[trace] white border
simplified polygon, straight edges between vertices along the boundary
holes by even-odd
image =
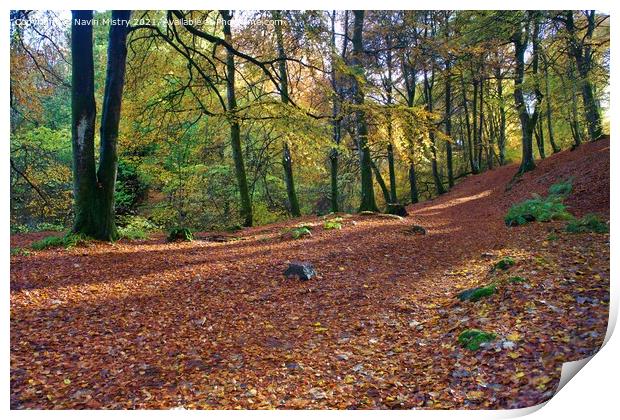
[[[121,415],[134,418],[162,418],[170,415],[188,417],[208,416],[212,418],[244,418],[250,416],[258,418],[292,416],[302,419],[339,417],[343,415],[361,418],[376,418],[380,416],[451,418],[492,418],[521,416],[533,411],[530,418],[536,419],[557,418],[609,418],[610,412],[617,412],[617,393],[619,366],[620,343],[617,337],[610,336],[618,314],[618,291],[617,282],[612,275],[610,321],[606,345],[580,372],[577,379],[568,382],[565,387],[542,408],[502,411],[400,411],[396,412],[376,411],[343,412],[337,411],[254,411],[250,412],[222,411],[203,412],[199,411],[134,411],[128,412],[92,411],[87,414],[96,418]],[[1,258],[3,271],[2,284],[3,297],[1,304],[3,345],[0,351],[4,367],[0,380],[2,384],[2,410],[15,418],[81,418],[85,413],[74,411],[9,411],[9,244],[9,179],[9,115],[8,110],[9,84],[8,11],[12,9],[54,9],[89,8],[101,10],[118,8],[147,9],[166,9],[172,2],[159,0],[145,1],[94,0],[90,1],[56,1],[9,0],[2,3],[0,47],[2,66],[6,71],[0,81],[0,87],[4,100],[4,115],[1,119],[3,137],[0,143],[4,181],[0,183],[0,196],[5,198],[0,211],[5,224],[2,228],[3,241]],[[599,0],[589,1],[574,1],[524,0],[512,3],[505,3],[494,0],[480,0],[473,2],[450,0],[435,0],[431,2],[383,0],[379,1],[355,0],[298,2],[270,1],[255,2],[228,0],[224,6],[233,9],[331,9],[336,5],[338,9],[503,9],[512,7],[522,9],[598,9],[615,16],[616,2]],[[614,164],[619,162],[617,148],[611,146],[611,215],[617,210],[618,174]],[[223,2],[174,0],[174,8],[197,9],[222,8]],[[618,83],[614,70],[618,68],[618,57],[612,53],[611,74],[611,98],[615,98],[614,89]],[[616,274],[618,255],[615,246],[611,247],[611,271]],[[611,118],[611,132],[618,132],[618,120]],[[611,227],[612,237],[616,238],[618,229],[613,222]],[[616,32],[614,23],[611,32],[614,40]],[[612,100],[609,115],[614,116]]]

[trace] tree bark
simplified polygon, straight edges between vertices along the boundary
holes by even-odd
[[[241,209],[240,213],[243,220],[243,225],[247,227],[252,226],[253,222],[252,208],[245,168],[240,136],[240,126],[236,115],[237,107],[235,88],[235,66],[234,53],[227,48],[226,57],[227,103],[231,136],[231,143],[233,159],[235,166],[235,172],[240,193]],[[224,24],[223,29],[226,42],[232,45],[232,35],[230,25]],[[229,21],[232,17],[231,13],[227,10],[221,10],[220,13],[224,21]]]
[[[365,113],[363,109],[364,101],[364,94],[355,76],[353,79],[353,92],[354,102],[357,107],[355,113],[357,129],[357,141],[360,157],[361,187],[361,197],[359,211],[378,211],[374,194],[373,179],[372,175],[370,150],[368,144],[368,131]],[[354,10],[353,51],[351,63],[357,72],[363,73],[362,57],[363,51],[363,32],[364,10]]]
[[[409,167],[408,175],[409,175],[410,188],[411,200],[412,204],[418,203],[419,201],[419,194],[417,186],[417,178],[416,174],[415,165],[412,161]]]
[[[92,25],[77,25],[76,20],[92,20],[92,11],[74,11],[71,29],[72,35],[72,134],[74,183],[75,218],[72,232],[81,233],[102,240],[114,241],[118,238],[114,217],[114,195],[117,170],[117,146],[127,53],[126,40],[129,28],[130,11],[112,11],[112,20],[119,23],[110,27],[107,60],[106,76],[100,132],[100,147],[99,168],[95,168],[94,145],[94,132],[96,116],[96,108],[94,96],[94,73]]]
[[[451,89],[452,85],[451,64],[448,58],[445,65],[446,71],[445,100],[445,125],[446,135],[450,138],[446,142],[446,160],[448,176],[448,184],[451,189],[454,185],[453,165],[452,148],[452,107],[451,96],[452,94]]]
[[[289,204],[292,217],[300,217],[301,215],[299,204],[295,188],[292,160],[288,141],[286,137],[283,146],[283,154],[282,161]],[[281,25],[277,24],[275,27],[276,41],[280,82],[280,94],[282,103],[285,105],[289,104],[288,78],[286,66],[286,56],[285,52]],[[273,11],[272,14],[274,21],[281,21],[281,11]]]
[[[555,141],[553,129],[552,118],[552,112],[550,92],[549,83],[548,64],[546,54],[542,54],[541,56],[543,59],[544,68],[545,86],[545,94],[546,116],[547,128],[549,140],[553,153],[558,153],[560,149]]]
[[[525,102],[523,91],[523,87],[525,68],[525,51],[527,47],[529,35],[531,19],[531,12],[527,12],[528,14],[525,26],[525,30],[520,30],[513,35],[512,39],[515,49],[515,84],[514,93],[515,105],[519,115],[521,125],[522,137],[522,158],[518,174],[522,174],[535,168],[535,163],[533,155],[532,135],[537,123],[541,93],[536,87],[536,99],[533,112],[530,117]],[[537,53],[538,51],[536,39],[538,35],[536,26],[535,24],[534,35],[533,62],[532,65],[535,78],[537,71]]]
[[[592,60],[591,45],[592,37],[595,27],[595,11],[586,11],[587,25],[585,36],[580,37],[577,32],[572,11],[565,11],[565,26],[568,33],[569,45],[569,51],[575,61],[580,78],[580,83],[589,138],[591,141],[599,138],[602,134],[602,124],[600,110],[595,98],[593,85],[591,79]]]
[[[501,76],[501,69],[498,65],[496,72],[497,92],[499,103],[499,133],[498,140],[499,158],[499,162],[500,166],[505,164],[506,133],[506,113],[503,95],[503,79]]]

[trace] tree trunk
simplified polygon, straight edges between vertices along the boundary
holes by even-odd
[[[545,94],[546,116],[547,127],[549,140],[553,151],[553,153],[559,153],[560,149],[555,141],[553,130],[552,117],[552,112],[550,92],[549,84],[548,65],[547,59],[545,54],[543,54],[544,67],[545,87]]]
[[[389,170],[390,192],[390,203],[397,203],[398,201],[396,190],[396,180],[394,162],[394,158],[393,147],[390,141],[387,147],[388,164]]]
[[[496,71],[497,87],[497,92],[499,103],[499,133],[498,140],[499,158],[499,162],[500,166],[505,164],[506,133],[506,114],[504,101],[503,94],[503,79],[501,76],[501,69],[499,66]]]
[[[416,174],[415,165],[412,161],[409,167],[409,176],[410,188],[411,200],[412,204],[418,203],[419,201],[419,195],[417,185],[417,178]]]
[[[537,123],[539,103],[541,94],[536,87],[537,98],[532,116],[529,115],[526,105],[523,92],[523,87],[525,68],[525,60],[524,55],[527,48],[531,16],[528,11],[528,18],[524,36],[521,30],[513,35],[512,39],[515,49],[515,84],[514,93],[515,105],[519,115],[521,125],[522,137],[522,160],[519,169],[518,174],[522,174],[535,168],[535,163],[533,155],[532,135]],[[537,69],[537,45],[536,41],[537,35],[537,30],[535,30],[534,38],[533,69],[534,77],[536,77]]]
[[[565,25],[568,33],[569,45],[569,51],[575,61],[580,78],[580,83],[589,138],[591,141],[599,138],[602,134],[602,124],[600,110],[597,104],[591,79],[592,59],[591,47],[592,37],[595,27],[595,10],[586,12],[587,23],[586,34],[582,37],[578,35],[572,11],[565,11]]]
[[[436,191],[437,195],[444,194],[446,191],[442,183],[441,178],[438,171],[437,156],[437,151],[435,133],[434,129],[435,128],[431,129],[429,134],[431,145],[431,167]],[[426,69],[424,71],[424,85],[425,89],[427,106],[427,110],[432,113],[433,109],[432,86],[428,79],[428,75]]]
[[[92,25],[75,25],[76,20],[90,20],[94,16],[91,10],[72,11],[71,40],[72,66],[72,134],[73,168],[74,221],[73,232],[94,235],[99,231],[97,212],[97,182],[94,151],[94,140],[96,113],[96,106],[94,94],[94,74]]]
[[[539,153],[539,155],[541,159],[545,159],[546,158],[544,142],[544,136],[542,126],[542,119],[540,118],[539,117],[538,121],[536,129],[535,129],[537,145]]]
[[[461,74],[461,79],[462,101],[464,112],[467,133],[468,155],[471,171],[474,175],[478,173],[478,171],[474,161],[474,157],[472,145],[472,129],[469,117],[468,103],[466,89],[466,85],[464,81],[464,78]]]
[[[110,26],[107,59],[107,65],[100,134],[100,154],[98,171],[95,167],[94,148],[94,131],[96,115],[96,108],[94,96],[94,71],[92,33],[92,25],[77,25],[75,20],[92,19],[92,11],[73,11],[72,27],[72,137],[74,172],[75,218],[73,231],[102,240],[112,241],[118,238],[114,217],[114,195],[117,170],[117,145],[126,62],[127,49],[126,44],[130,11],[112,11],[112,19],[120,24]]]
[[[338,147],[340,143],[341,131],[339,116],[339,103],[340,97],[336,78],[335,61],[336,52],[335,31],[336,11],[333,11],[331,17],[331,54],[332,52],[330,73],[332,88],[332,137],[334,145],[330,151],[329,156],[330,161],[331,195],[330,199],[331,207],[331,212],[335,213],[339,211],[338,176]],[[345,34],[347,31],[348,22],[345,22]],[[346,16],[344,20],[348,20]]]
[[[231,135],[231,144],[236,176],[241,200],[241,216],[243,220],[243,225],[248,227],[253,225],[252,209],[244,162],[240,136],[240,126],[235,114],[237,110],[235,87],[235,64],[233,52],[227,49],[226,54],[226,71],[227,93],[227,102]],[[232,45],[232,40],[231,25],[223,25],[223,30],[226,42]],[[228,10],[221,10],[222,19],[228,21],[233,17]]]
[[[361,199],[359,211],[378,211],[375,199],[372,175],[370,150],[368,144],[368,131],[365,113],[363,109],[364,101],[364,94],[361,87],[355,77],[353,80],[353,95],[355,103],[358,107],[355,112],[357,129],[357,141],[359,149],[360,157],[361,187]],[[358,71],[363,69],[362,65],[363,43],[363,32],[364,10],[354,10],[353,51],[351,63]]]
[[[291,215],[294,217],[300,217],[301,213],[295,188],[292,163],[292,159],[288,142],[285,135],[285,142],[284,140],[282,162],[284,170],[287,192]],[[286,65],[286,56],[284,48],[283,38],[281,25],[277,24],[275,27],[280,83],[280,94],[282,103],[286,106],[289,102],[288,79]],[[281,11],[273,11],[272,14],[274,21],[281,21]]]
[[[452,150],[452,120],[451,122],[452,115],[451,90],[452,82],[451,78],[452,78],[450,65],[450,61],[446,60],[446,74],[445,97],[445,125],[446,135],[450,138],[446,142],[446,158],[448,177],[448,184],[451,189],[454,185],[453,165]]]
[[[484,85],[484,80],[481,75],[480,83],[479,94],[480,105],[479,103],[479,119],[480,117],[479,123],[477,139],[478,151],[478,156],[476,160],[480,168],[482,165],[483,138],[484,116],[484,101],[483,103],[484,97],[483,93]]]
[[[372,170],[374,171],[377,182],[379,185],[381,189],[384,199],[386,205],[391,202],[390,201],[390,193],[385,183],[380,171],[378,167],[374,161],[371,161]]]

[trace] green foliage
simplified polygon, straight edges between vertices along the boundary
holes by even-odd
[[[338,217],[330,220],[326,220],[323,225],[324,230],[341,229],[342,227],[342,218]]]
[[[152,232],[158,229],[158,227],[147,219],[140,216],[118,216],[117,222],[119,238],[123,238],[131,240],[147,239]]]
[[[551,241],[555,241],[559,239],[559,237],[556,233],[552,232],[547,236],[547,240]]]
[[[533,198],[513,205],[509,210],[505,218],[505,222],[507,226],[519,226],[533,221],[546,222],[552,220],[570,220],[573,216],[566,210],[566,206],[562,202],[562,196],[552,195],[545,198],[535,195]]]
[[[169,242],[184,241],[189,242],[193,241],[194,237],[192,232],[189,228],[183,227],[172,228],[168,235],[167,240]]]
[[[602,233],[609,233],[609,227],[605,221],[598,216],[594,214],[588,214],[580,219],[576,219],[568,222],[566,226],[566,231],[570,233],[583,233],[587,232]]]
[[[469,329],[462,331],[458,338],[458,341],[461,346],[468,349],[472,351],[477,351],[483,343],[487,343],[492,341],[496,338],[496,334],[492,333],[488,333],[477,329]]]
[[[50,248],[55,248],[59,247],[70,248],[86,243],[89,239],[89,238],[82,234],[77,234],[70,232],[62,236],[49,236],[42,239],[38,241],[33,242],[30,247],[35,250],[42,250]]]
[[[458,298],[462,301],[466,301],[467,300],[472,302],[476,302],[484,297],[492,295],[496,292],[496,284],[491,284],[486,286],[466,290],[458,294]]]
[[[510,283],[524,283],[528,280],[520,276],[513,276],[508,279]]]
[[[25,256],[30,255],[30,251],[28,249],[17,247],[10,249],[10,255],[13,256]]]
[[[572,177],[564,181],[554,184],[548,190],[550,195],[554,195],[558,196],[567,197],[571,193],[572,189],[572,183],[573,179]]]
[[[311,236],[311,232],[309,228],[304,226],[305,227],[297,227],[292,229],[291,232],[291,236],[295,239],[299,239],[306,236]]]
[[[511,257],[510,256],[506,256],[501,259],[497,262],[495,263],[494,268],[496,269],[507,270],[515,264],[515,260]]]

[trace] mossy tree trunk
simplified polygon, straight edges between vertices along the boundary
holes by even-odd
[[[240,213],[243,220],[243,225],[247,227],[252,226],[253,222],[252,208],[247,179],[241,143],[239,122],[236,115],[237,107],[235,87],[235,66],[234,53],[229,49],[226,50],[226,73],[227,101],[231,138],[231,145],[236,177],[240,195],[241,209]],[[223,30],[226,42],[232,45],[232,40],[231,25],[225,23]],[[221,10],[220,13],[223,20],[229,22],[233,15],[227,10]]]
[[[368,144],[368,131],[365,112],[363,109],[364,101],[364,94],[358,81],[357,77],[363,77],[363,66],[362,62],[363,48],[363,32],[364,10],[356,10],[354,13],[354,26],[352,43],[353,45],[353,51],[351,63],[354,68],[354,73],[359,73],[354,76],[353,81],[353,92],[354,102],[357,107],[355,112],[357,131],[357,144],[359,149],[360,161],[361,183],[361,197],[359,211],[378,211],[375,199],[371,163],[372,163],[369,145]]]
[[[75,216],[73,232],[80,233],[102,240],[115,240],[118,236],[114,219],[114,195],[117,170],[117,145],[125,71],[127,50],[126,43],[130,11],[112,11],[112,19],[120,24],[110,26],[106,76],[100,134],[100,153],[98,170],[95,165],[94,146],[94,134],[96,115],[96,108],[94,94],[94,71],[92,25],[76,23],[92,19],[93,15],[92,11],[73,11],[71,28],[72,76],[72,140]]]

